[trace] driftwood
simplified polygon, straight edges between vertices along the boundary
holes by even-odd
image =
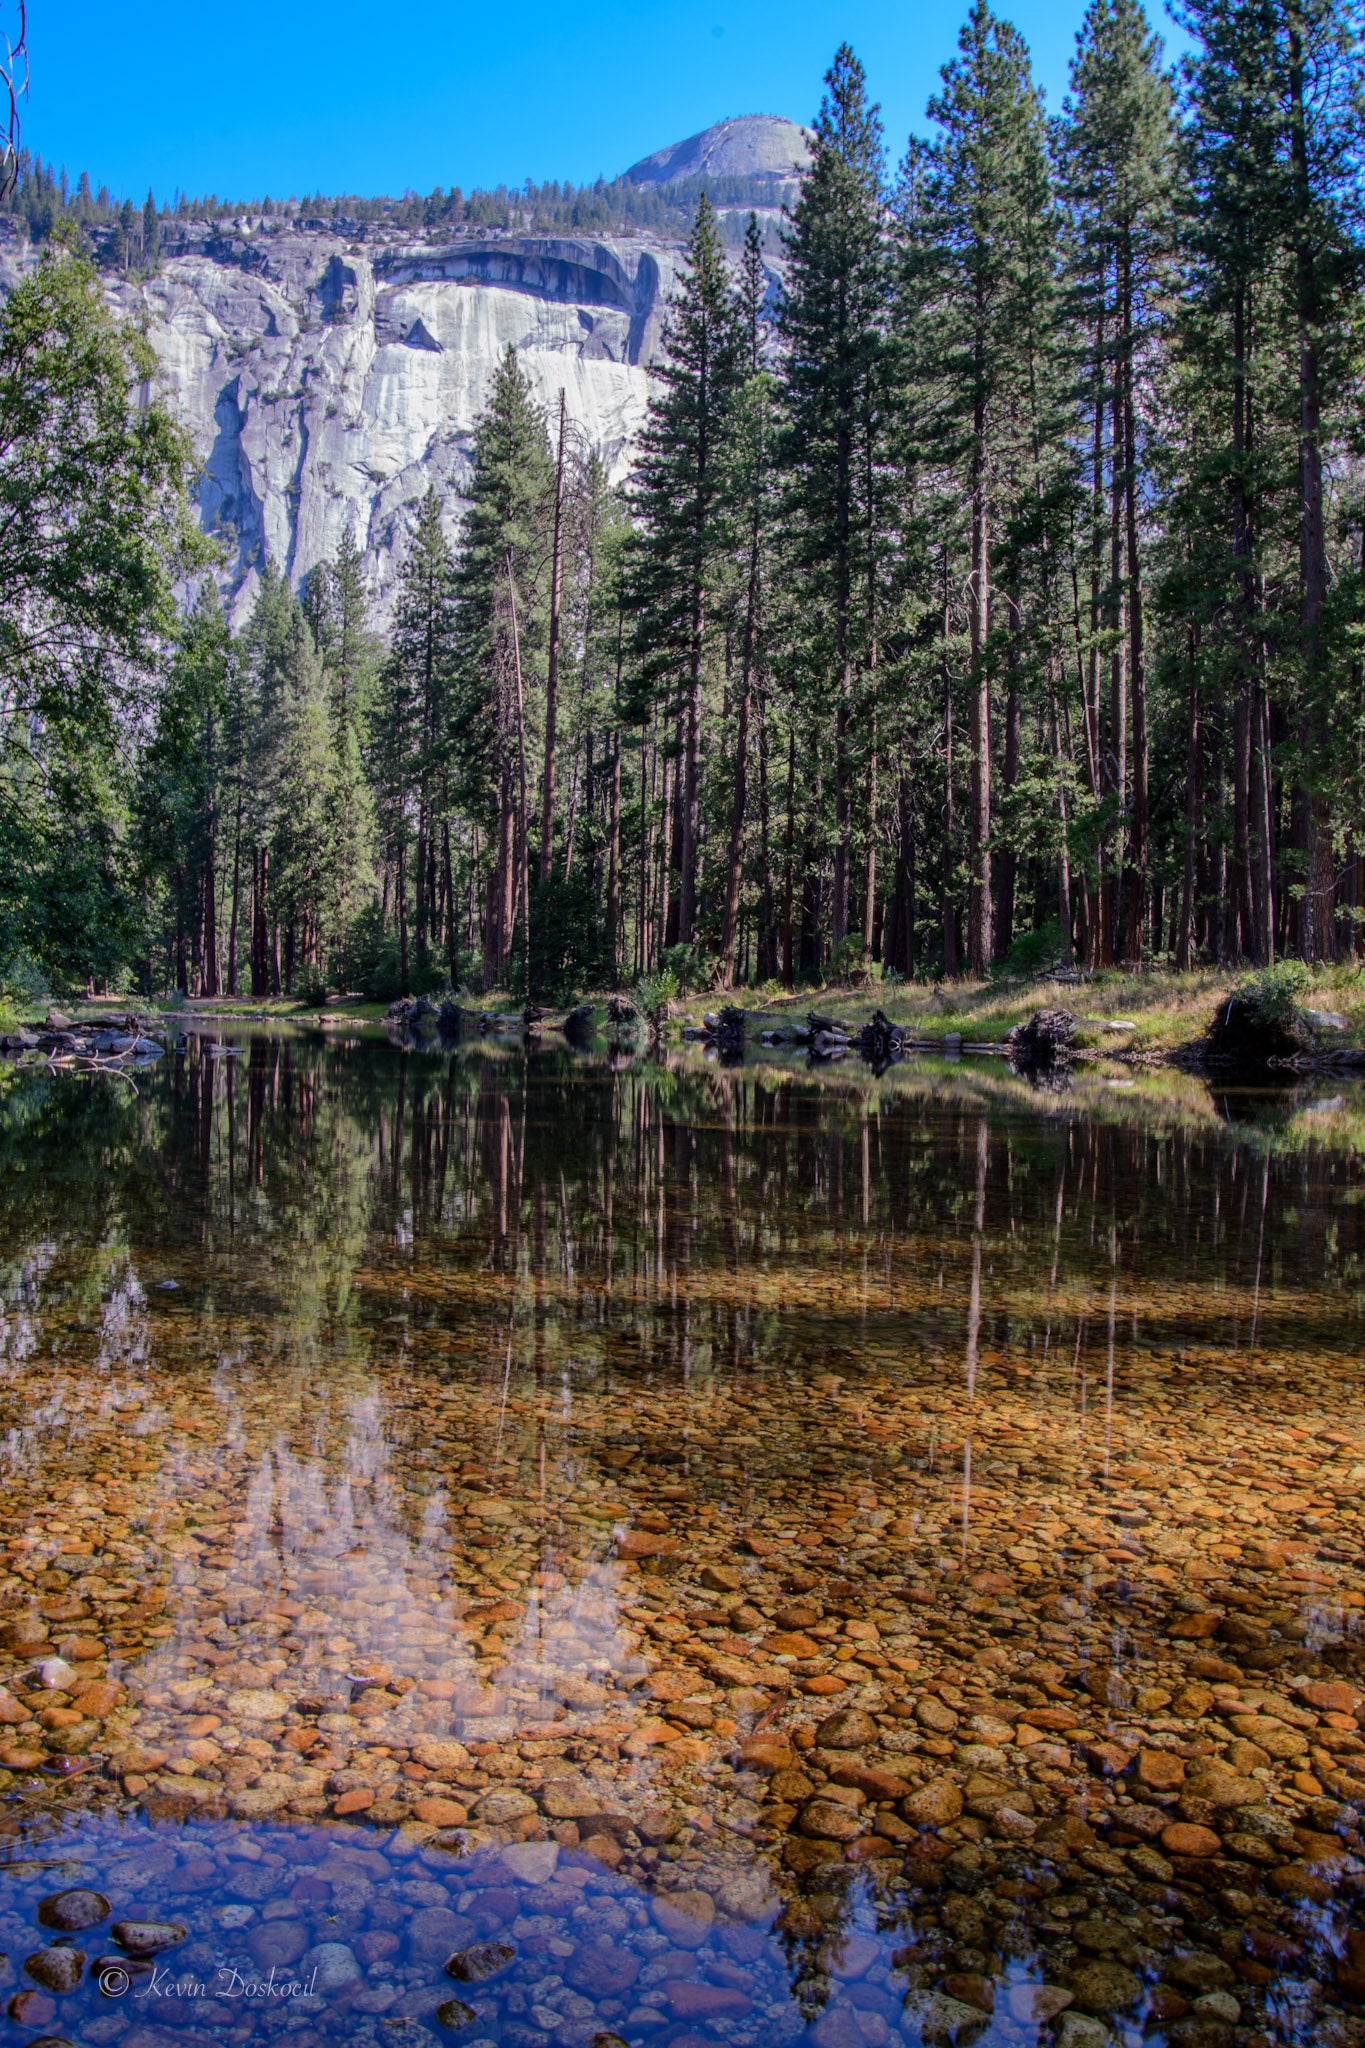
[[[905,1027],[894,1024],[879,1007],[858,1035],[858,1046],[862,1056],[874,1065],[883,1068],[904,1051],[907,1035]]]
[[[385,1019],[394,1026],[414,1032],[430,1025],[437,1017],[436,1007],[426,996],[420,996],[416,998],[400,997],[389,1004]]]
[[[1068,1057],[1075,1029],[1075,1017],[1065,1009],[1037,1010],[1025,1024],[1015,1027],[1009,1036],[1013,1061],[1019,1067],[1038,1069],[1054,1066]]]
[[[742,1048],[746,1035],[746,1020],[744,1010],[731,1005],[724,1007],[718,1012],[704,1014],[699,1035],[710,1042],[738,1044]]]

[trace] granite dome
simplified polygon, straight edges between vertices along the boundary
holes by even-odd
[[[773,176],[784,179],[810,161],[810,132],[787,118],[765,113],[722,120],[693,136],[655,152],[630,167],[623,175],[635,183],[670,183],[692,178]]]

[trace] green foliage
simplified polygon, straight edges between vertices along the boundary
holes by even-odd
[[[567,880],[557,871],[547,880],[532,879],[529,890],[530,922],[529,958],[524,930],[518,925],[514,953],[513,983],[538,1003],[560,1006],[571,1004],[582,991],[603,985],[610,979],[611,967],[597,894],[586,871],[578,868]]]
[[[646,1017],[652,1017],[680,995],[678,976],[671,966],[661,966],[658,970],[637,980],[632,988],[632,998],[637,1009]]]
[[[487,824],[496,817],[499,801],[508,802],[518,766],[517,669],[520,665],[523,718],[543,675],[548,619],[546,520],[551,488],[551,462],[545,422],[511,346],[501,359],[475,439],[473,484],[454,587],[457,623],[453,660],[455,687],[450,725],[462,801]]]
[[[149,346],[110,317],[93,271],[59,247],[10,293],[0,314],[0,890],[0,957],[24,952],[64,986],[113,973],[131,948],[136,915],[118,845],[126,800],[126,751],[119,745],[175,625],[174,579],[205,556],[191,525],[186,494],[192,456],[185,437],[160,405],[139,406],[138,389],[153,373]]]
[[[849,933],[832,951],[829,963],[830,979],[849,984],[867,979],[870,966],[865,939],[861,933]]]
[[[366,1000],[387,1002],[411,992],[402,986],[397,937],[391,926],[386,930],[379,902],[371,902],[360,909],[341,934],[332,957],[331,978],[342,993],[357,993]]]
[[[1261,971],[1240,985],[1237,994],[1259,1021],[1268,1026],[1290,1025],[1297,1019],[1300,1005],[1311,984],[1312,977],[1308,966],[1300,959],[1285,959]]]
[[[0,966],[0,1002],[12,1016],[20,1008],[27,1010],[46,1002],[52,993],[47,974],[42,964],[31,956],[16,953]]]
[[[660,957],[659,972],[661,980],[671,978],[677,996],[684,997],[713,986],[717,965],[716,956],[700,943],[689,944],[679,943],[664,950]]]
[[[362,548],[350,528],[297,594],[280,563],[261,562],[254,616],[229,635],[186,518],[187,445],[162,410],[137,403],[154,367],[144,342],[111,319],[93,274],[62,247],[64,213],[130,276],[176,254],[167,214],[57,187],[49,168],[27,162],[9,211],[57,246],[0,311],[0,958],[23,954],[57,987],[137,971],[143,985],[415,993],[458,977],[556,1000],[629,971],[656,995],[755,980],[1032,970],[1073,949],[1099,972],[1120,961],[1341,956],[1365,932],[1365,553],[1360,534],[1363,53],[1356,11],[1324,0],[1190,0],[1191,56],[1175,80],[1138,0],[1089,0],[1061,118],[1049,124],[1020,35],[977,0],[893,190],[887,191],[880,119],[853,51],[836,52],[789,220],[782,279],[769,267],[775,229],[723,217],[736,193],[698,188],[630,486],[620,495],[572,422],[552,450],[523,355],[505,351],[476,428],[464,530],[432,489],[405,536],[388,644],[371,634]],[[411,227],[605,223],[622,194],[603,186],[405,200],[356,215]],[[638,217],[675,224],[679,194],[641,191]]]
[[[1001,964],[1003,973],[1010,976],[1033,976],[1058,960],[1069,960],[1072,952],[1071,938],[1055,918],[1036,928],[1020,932],[1013,940]]]

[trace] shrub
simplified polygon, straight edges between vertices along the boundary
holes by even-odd
[[[610,954],[589,873],[584,866],[566,878],[557,873],[545,881],[534,879],[529,888],[530,944],[527,950],[524,930],[518,925],[511,976],[513,987],[527,989],[535,1002],[553,1005],[571,1004],[578,992],[611,980]]]
[[[651,1018],[679,995],[679,987],[677,977],[673,970],[665,967],[638,980],[631,993],[636,1006],[643,1015]]]
[[[10,1008],[29,1008],[46,1002],[52,993],[46,972],[40,964],[28,955],[19,953],[12,956],[0,970],[0,1003]]]
[[[659,967],[661,973],[672,974],[675,983],[674,994],[682,997],[710,987],[714,981],[719,963],[717,957],[699,943],[695,942],[689,945],[678,944],[666,949],[661,956]]]
[[[1036,929],[1019,933],[1012,942],[1000,966],[1007,975],[1034,976],[1059,959],[1069,961],[1072,956],[1072,944],[1069,936],[1058,921],[1054,920]]]
[[[1245,980],[1220,1003],[1208,1033],[1209,1053],[1217,1059],[1254,1066],[1273,1059],[1284,1059],[1306,1049],[1312,1039],[1299,1012],[1299,999],[1307,990],[1312,979],[1304,962],[1287,959]]]
[[[1268,1025],[1292,1022],[1296,1018],[1301,998],[1306,994],[1311,984],[1310,969],[1301,959],[1285,959],[1259,972],[1244,983],[1238,993],[1259,1019]]]
[[[867,978],[867,951],[862,933],[850,933],[833,949],[829,963],[829,980],[849,984]]]
[[[355,991],[368,1000],[388,1002],[400,996],[418,992],[402,986],[397,933],[384,927],[379,903],[370,903],[357,913],[333,955],[329,980],[342,991]]]

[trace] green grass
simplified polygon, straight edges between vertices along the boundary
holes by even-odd
[[[968,1042],[997,1042],[1039,1008],[1065,1007],[1077,1018],[1076,1047],[1113,1052],[1170,1053],[1201,1038],[1223,996],[1248,977],[1242,970],[1199,969],[1186,973],[1108,971],[1076,986],[1046,980],[958,980],[937,985],[893,983],[854,988],[835,984],[788,994],[780,990],[738,991],[729,998],[713,995],[673,1004],[673,1017],[692,1024],[725,999],[741,1004],[754,1027],[803,1020],[808,1011],[817,1010],[855,1027],[867,1022],[876,1008],[923,1036],[941,1039],[956,1031]],[[1365,968],[1353,964],[1317,969],[1302,1000],[1307,1007],[1330,1010],[1346,1017],[1346,1029],[1330,1037],[1332,1046],[1365,1046]],[[1132,1029],[1108,1028],[1121,1021]]]
[[[873,983],[859,987],[836,983],[786,993],[779,986],[695,995],[669,1004],[670,1035],[730,1001],[745,1009],[751,1031],[800,1021],[813,1009],[858,1028],[879,1008],[920,1037],[942,1039],[955,1032],[968,1042],[996,1043],[1040,1007],[1063,1007],[1077,1017],[1076,1047],[1101,1053],[1162,1056],[1200,1040],[1223,996],[1248,978],[1247,971],[1203,968],[1186,973],[1108,971],[1074,986],[1040,978],[960,979],[940,984]],[[91,1017],[118,1007],[233,1020],[330,1021],[373,1025],[384,1021],[387,1003],[333,998],[322,1007],[292,1000],[202,999],[176,1004],[124,997],[65,1005],[69,1015]],[[1333,1048],[1365,1046],[1365,966],[1353,964],[1315,969],[1302,1005],[1336,1012],[1345,1018],[1345,1029],[1324,1040]],[[464,1008],[491,1015],[519,1012],[524,998],[509,990],[460,999]],[[41,1022],[49,1005],[14,1005],[14,1021]],[[548,1009],[545,1023],[552,1028],[566,1013]],[[588,997],[602,1009],[608,991]]]

